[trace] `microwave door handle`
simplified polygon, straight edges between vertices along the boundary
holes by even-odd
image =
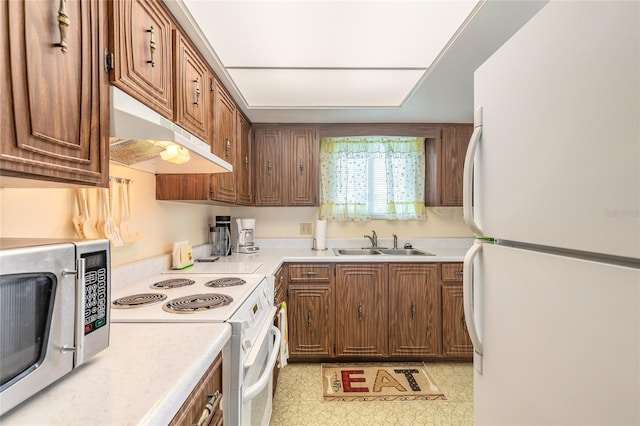
[[[84,352],[85,336],[84,332],[85,314],[85,288],[86,284],[85,280],[86,266],[85,258],[79,258],[77,261],[76,290],[75,295],[76,302],[75,323],[75,363],[74,367],[84,363]]]
[[[275,336],[275,339],[269,357],[267,361],[267,365],[263,372],[262,376],[253,384],[247,388],[243,394],[243,402],[247,402],[251,400],[262,391],[267,384],[272,380],[272,372],[275,366],[277,358],[280,352],[281,338],[281,331],[276,327],[271,324],[270,331],[271,335]]]

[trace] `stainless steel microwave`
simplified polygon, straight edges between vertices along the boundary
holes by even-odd
[[[110,248],[108,240],[82,240],[0,239],[0,416],[76,368],[107,347],[109,343],[110,315],[109,307],[110,293]]]

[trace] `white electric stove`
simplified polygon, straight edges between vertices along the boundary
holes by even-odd
[[[236,276],[225,274],[183,274],[158,275],[123,288],[112,288],[111,322],[224,322],[229,320],[247,298],[260,284],[264,275],[244,274]],[[186,310],[169,311],[165,308],[168,303],[192,296],[193,302],[202,302],[202,306],[189,311],[189,300],[176,304],[185,306]],[[267,282],[265,286],[266,302],[274,302]],[[124,306],[118,307],[113,303],[122,299],[121,305],[131,301],[133,306]],[[216,287],[206,285],[220,280],[224,281],[222,286]],[[153,287],[158,283],[160,287]],[[147,300],[151,304],[144,304]],[[212,308],[206,310],[207,305]],[[236,278],[237,283],[232,282]]]
[[[111,322],[212,322],[229,323],[232,333],[229,349],[223,352],[223,397],[222,401],[226,424],[239,425],[268,425],[272,406],[272,372],[280,350],[281,338],[280,331],[272,325],[276,309],[274,305],[274,278],[256,274],[231,274],[175,273],[181,271],[172,271],[120,288],[112,288]]]

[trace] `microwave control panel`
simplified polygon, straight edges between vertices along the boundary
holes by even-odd
[[[102,251],[91,253],[83,254],[82,257],[85,261],[85,310],[84,315],[85,319],[84,334],[87,335],[103,326],[107,324],[107,311],[108,307],[107,294],[108,281],[107,266],[107,255],[106,251]]]

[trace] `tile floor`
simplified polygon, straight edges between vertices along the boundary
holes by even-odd
[[[311,364],[292,363],[280,372],[277,389],[274,400],[270,426],[323,426],[338,425],[343,426],[400,425],[458,426],[473,425],[473,365],[469,363],[427,363],[427,368],[436,383],[447,397],[447,401],[361,402],[322,402],[322,391],[321,368],[319,363]]]

